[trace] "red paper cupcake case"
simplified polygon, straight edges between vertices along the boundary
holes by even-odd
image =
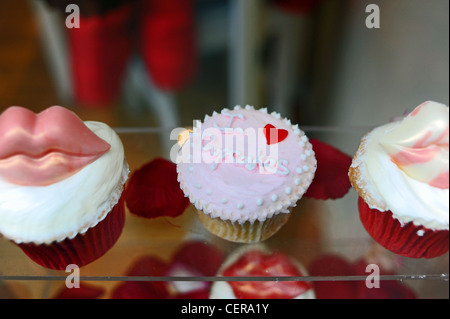
[[[80,267],[84,266],[94,261],[104,255],[118,240],[122,232],[125,222],[124,196],[121,196],[119,201],[103,220],[94,227],[89,229],[86,233],[78,235],[72,239],[66,239],[61,242],[57,242],[47,245],[46,244],[38,245],[32,243],[18,244],[24,253],[35,262],[44,267],[56,270],[65,270],[68,264],[74,264]]]
[[[388,211],[384,212],[369,208],[360,196],[358,200],[358,205],[361,222],[371,237],[385,248],[399,255],[414,258],[434,258],[442,255],[449,250],[449,230],[441,230],[435,231],[421,226],[417,226],[410,222],[402,226],[400,222],[392,216],[392,212]],[[419,237],[418,232],[423,234]]]

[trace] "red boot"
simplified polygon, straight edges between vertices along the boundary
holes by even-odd
[[[74,95],[77,101],[90,107],[100,107],[113,101],[119,94],[128,59],[132,51],[133,41],[129,31],[133,11],[133,7],[129,5],[123,5],[116,9],[110,10],[103,14],[98,14],[80,17],[80,28],[68,29],[68,36],[70,60],[72,71],[72,77],[74,89]]]
[[[193,0],[140,0],[140,43],[141,55],[147,68],[151,78],[156,86],[163,90],[177,90],[188,84],[192,80],[197,68],[197,53],[194,14],[194,5]]]

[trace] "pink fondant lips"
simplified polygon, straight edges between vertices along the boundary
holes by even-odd
[[[7,109],[0,117],[0,176],[9,182],[20,185],[35,186],[46,186],[62,180],[72,175],[79,170],[97,159],[110,149],[110,145],[90,130],[77,115],[65,108],[58,106],[53,106],[38,114],[34,113],[26,108],[14,106]]]

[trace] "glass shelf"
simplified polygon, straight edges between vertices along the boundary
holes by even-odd
[[[186,243],[194,241],[205,243],[219,250],[226,256],[241,247],[250,245],[229,242],[208,233],[198,221],[194,207],[190,205],[182,215],[176,218],[164,217],[149,219],[133,215],[127,210],[125,227],[117,243],[101,258],[80,269],[80,281],[107,289],[104,298],[108,298],[110,291],[121,282],[132,281],[190,282],[203,281],[246,280],[250,278],[227,278],[216,276],[191,275],[155,276],[132,276],[126,275],[129,269],[137,259],[143,256],[152,256],[169,263],[175,252]],[[319,257],[329,254],[337,255],[352,263],[365,256],[376,244],[365,231],[359,219],[357,208],[357,193],[351,188],[343,198],[336,200],[316,200],[305,198],[300,200],[287,224],[276,235],[263,242],[267,247],[279,250],[297,260],[307,268]],[[52,298],[65,284],[68,274],[64,271],[55,271],[44,268],[31,261],[16,245],[0,236],[0,297],[25,298]],[[398,264],[397,273],[381,276],[380,280],[399,281],[411,288],[418,298],[448,298],[449,292],[449,253],[434,259],[414,259],[397,256],[381,248],[381,252]],[[169,139],[171,129],[145,128],[115,128],[123,142],[131,173],[139,167],[157,157],[169,158],[170,149],[176,142]],[[311,139],[315,137],[352,156],[358,147],[360,139],[371,128],[363,127],[301,127]],[[268,280],[273,281],[366,281],[366,276],[349,276],[343,273],[331,276],[273,277],[251,277],[252,281]]]

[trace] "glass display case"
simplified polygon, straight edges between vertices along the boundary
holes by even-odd
[[[449,287],[448,283],[449,263],[448,253],[434,259],[413,259],[394,255],[383,248],[377,246],[364,229],[359,219],[357,207],[357,193],[351,188],[344,197],[336,200],[317,200],[306,198],[301,199],[287,224],[277,234],[262,243],[273,249],[279,250],[297,260],[309,269],[319,257],[331,255],[338,256],[350,264],[365,258],[374,250],[386,260],[395,265],[395,272],[380,276],[380,287],[386,282],[396,282],[412,291],[417,298],[448,298]],[[145,218],[126,212],[126,222],[121,236],[116,244],[101,258],[79,269],[80,283],[101,292],[97,298],[112,298],[114,289],[126,282],[163,282],[176,288],[177,283],[185,283],[185,288],[203,282],[225,281],[224,277],[203,274],[198,272],[173,272],[162,275],[131,275],[130,270],[138,259],[145,257],[154,257],[166,264],[170,264],[173,257],[183,245],[192,242],[200,242],[221,252],[226,257],[236,249],[250,244],[232,243],[208,233],[198,221],[194,207],[190,205],[183,214],[175,218],[169,217]],[[14,244],[2,237],[0,241],[0,298],[56,298],[67,285],[67,281],[72,272],[50,270],[42,267],[33,262]],[[157,157],[169,158],[170,145],[168,145],[170,130],[151,128],[133,128],[119,127],[115,129],[123,141],[131,172]],[[364,127],[301,127],[307,135],[324,141],[352,156],[358,145],[361,136],[371,128]],[[354,276],[337,269],[332,276],[270,277],[253,278],[253,280],[327,282],[344,282],[365,281],[368,275]],[[235,280],[245,280],[245,278],[235,278]],[[169,141],[174,145],[177,141]]]

